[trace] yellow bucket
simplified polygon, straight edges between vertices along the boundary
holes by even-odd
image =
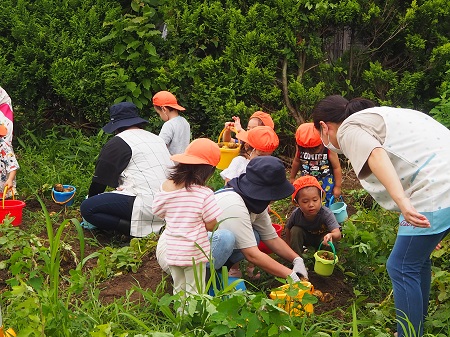
[[[239,154],[241,145],[237,143],[231,142],[221,142],[221,137],[222,139],[223,134],[226,129],[224,128],[221,132],[218,138],[218,144],[220,148],[221,156],[220,160],[216,167],[222,170],[227,168],[231,162],[233,158],[237,157]]]
[[[290,286],[289,284],[284,285],[272,291],[269,295],[271,299],[275,300],[277,299],[282,301],[278,305],[278,307],[282,308],[292,316],[301,316],[305,314],[303,313],[309,314],[313,313],[313,303],[308,303],[304,305],[300,304],[305,293],[313,294],[314,288],[311,283],[303,280],[300,284],[307,289],[299,288],[297,283],[292,286],[298,288],[298,294],[293,298],[286,294],[286,292]]]

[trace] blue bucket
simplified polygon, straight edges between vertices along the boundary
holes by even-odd
[[[240,282],[235,285],[235,289],[237,290],[241,290],[245,291],[247,289],[243,280],[235,277],[228,276],[228,285],[229,285],[238,280],[240,280]],[[223,278],[221,273],[220,272],[216,272],[217,282],[217,286],[218,290],[219,290],[223,289]],[[214,288],[211,284],[211,286],[208,291],[209,296],[215,296]]]
[[[341,201],[337,202],[334,203],[334,196],[331,196],[330,200],[329,209],[332,211],[335,216],[338,223],[342,223],[343,222],[348,218],[347,207],[346,203],[343,200],[342,195],[340,198]]]
[[[74,189],[71,191],[63,192],[59,192],[52,188],[52,198],[54,202],[61,205],[70,206],[72,205],[74,201],[74,197],[76,192],[76,188],[74,186],[70,185],[63,185],[64,190],[65,189],[72,188]]]

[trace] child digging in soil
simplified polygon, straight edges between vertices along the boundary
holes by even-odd
[[[163,182],[161,189],[156,195],[153,201],[152,212],[166,221],[167,249],[167,260],[173,280],[174,294],[183,291],[188,294],[205,293],[205,283],[206,263],[210,254],[210,243],[208,239],[207,231],[212,231],[217,223],[216,219],[222,212],[215,200],[213,191],[205,186],[208,179],[213,173],[220,159],[220,150],[217,144],[206,138],[200,138],[193,141],[186,149],[184,153],[171,156],[172,160],[177,163],[173,168],[167,180]]]
[[[341,238],[341,227],[337,221],[332,211],[326,207],[322,206],[324,192],[316,178],[311,176],[302,176],[293,183],[295,189],[292,195],[292,201],[297,207],[290,216],[286,225],[286,234],[285,239],[289,246],[300,256],[303,252],[303,246],[311,246],[318,247],[322,241],[325,247],[329,246],[329,242],[338,242]]]

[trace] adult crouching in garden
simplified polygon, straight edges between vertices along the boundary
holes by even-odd
[[[153,232],[158,233],[163,225],[163,220],[151,213],[152,202],[155,194],[167,177],[168,167],[173,166],[167,146],[161,138],[154,134],[143,129],[143,125],[149,122],[140,117],[137,107],[133,103],[123,102],[110,106],[110,122],[103,127],[104,131],[115,135],[103,147],[98,158],[94,174],[87,199],[83,201],[80,208],[83,219],[92,225],[99,229],[118,232],[135,237],[143,237]],[[104,192],[108,186],[116,189],[111,192]]]
[[[450,182],[448,175],[450,160],[448,149],[450,142],[450,131],[428,115],[414,110],[388,107],[375,107],[373,102],[360,98],[349,101],[341,96],[335,95],[324,98],[313,110],[314,125],[319,130],[323,144],[333,151],[344,154],[350,161],[354,170],[364,189],[384,208],[400,212],[398,233],[393,249],[387,261],[387,269],[392,282],[397,319],[397,332],[399,337],[408,336],[422,336],[424,321],[427,314],[431,280],[431,264],[430,255],[433,250],[450,231]]]
[[[284,278],[291,277],[294,282],[300,281],[300,277],[307,279],[308,275],[302,258],[289,247],[285,241],[278,236],[273,226],[267,209],[271,201],[283,199],[293,194],[294,188],[286,178],[286,172],[283,164],[280,159],[269,156],[253,158],[247,166],[245,173],[229,181],[225,188],[215,192],[215,196],[218,206],[224,211],[218,218],[219,228],[211,234],[211,249],[215,269],[220,270],[224,265],[229,268],[234,264],[244,259],[272,275]],[[168,273],[166,258],[165,236],[164,231],[159,240],[158,249],[156,253],[159,264]],[[275,260],[270,256],[259,250],[258,244],[261,239],[272,252],[292,264],[292,268],[284,265]]]

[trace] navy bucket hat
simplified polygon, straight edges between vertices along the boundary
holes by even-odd
[[[139,111],[135,104],[128,102],[121,102],[110,107],[110,122],[103,127],[103,131],[107,133],[114,133],[117,129],[131,126],[143,123],[148,123],[148,121],[144,119],[139,116]]]
[[[291,195],[294,191],[294,187],[286,178],[286,173],[285,168],[280,159],[270,156],[261,156],[253,159],[249,162],[246,168],[246,173],[244,173],[238,177],[229,181],[228,184],[234,188],[236,192],[252,199],[266,201],[278,200],[283,199]]]

